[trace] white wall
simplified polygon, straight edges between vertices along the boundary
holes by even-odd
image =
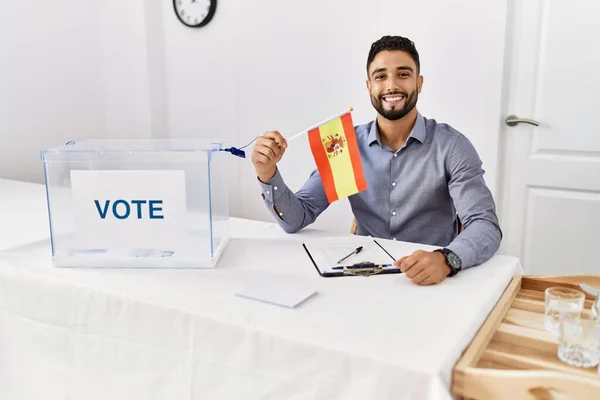
[[[422,72],[425,79],[418,109],[427,117],[449,123],[472,139],[483,160],[488,184],[496,193],[501,90],[507,0],[483,2],[477,0],[402,2],[383,0],[360,2],[341,0],[290,2],[275,0],[244,1],[240,0],[220,1],[214,20],[201,30],[184,27],[176,18],[171,1],[149,0],[79,2],[74,0],[59,0],[29,9],[14,1],[0,13],[0,41],[4,62],[0,64],[0,176],[41,181],[40,148],[86,137],[133,137],[225,138],[238,147],[266,130],[277,129],[289,136],[351,105],[355,123],[363,123],[376,117],[365,88],[365,62],[371,43],[386,33],[404,35],[414,40],[421,55]],[[251,160],[230,157],[231,214],[235,216],[271,220],[258,191]],[[287,184],[297,190],[315,166],[305,139],[293,142],[280,166]],[[346,199],[332,204],[314,226],[347,232],[352,216]]]
[[[167,132],[166,119],[166,93],[163,15],[161,11],[161,0],[97,0],[101,51],[103,67],[107,138],[126,138],[137,139],[166,137]]]
[[[3,5],[0,19],[0,177],[14,179],[43,182],[43,172],[39,154],[40,149],[86,138],[139,138],[164,136],[166,129],[164,62],[162,14],[156,15],[150,6],[161,0],[100,0],[94,1],[57,0],[50,2],[38,2],[34,5],[24,2],[14,1]]]
[[[103,95],[102,59],[99,50],[98,26],[93,3],[70,0],[59,0],[50,2],[40,2],[34,6],[27,2],[12,2],[3,4],[0,21],[0,177],[40,181],[42,168],[38,151],[43,147],[64,143],[69,140],[76,140],[88,135],[101,136],[105,135],[105,105]]]
[[[191,29],[180,24],[173,12],[171,2],[163,2],[168,103],[168,128],[170,137],[225,137],[240,147],[266,130],[277,129],[288,136],[352,105],[355,123],[363,123],[375,117],[365,86],[365,62],[371,43],[385,34],[405,35],[414,40],[420,53],[424,86],[418,107],[425,116],[449,123],[467,135],[474,143],[484,161],[487,182],[495,193],[496,186],[501,89],[507,1],[483,2],[478,0],[403,2],[384,0],[372,0],[368,2],[311,0],[300,2],[265,0],[254,2],[233,0],[220,3],[214,20],[205,28]],[[251,162],[231,157],[231,164],[237,176],[231,178],[232,214],[252,218],[270,220],[259,193]],[[292,143],[280,165],[286,183],[293,189],[298,189],[315,166],[306,141],[301,139]],[[314,226],[348,232],[351,216],[347,199],[331,205]]]
[[[133,138],[145,138],[150,136],[151,130],[151,113],[149,99],[148,61],[146,55],[146,22],[142,0],[129,0],[125,1],[113,0],[98,0],[98,12],[97,17],[99,21],[100,50],[103,72],[103,85],[106,115],[106,134],[108,138],[128,137]]]

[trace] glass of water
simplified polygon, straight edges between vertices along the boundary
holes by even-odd
[[[575,289],[563,287],[551,287],[545,290],[545,314],[544,325],[546,330],[553,333],[558,333],[559,320],[564,319],[578,321],[581,315],[583,309],[585,297],[584,293]]]
[[[559,335],[558,356],[560,360],[570,365],[587,368],[596,366],[600,360],[600,323],[595,319],[583,319],[577,320],[561,319],[559,323]]]

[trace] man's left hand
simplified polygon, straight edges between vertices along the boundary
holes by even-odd
[[[440,252],[431,252],[419,250],[408,256],[400,258],[394,262],[394,265],[399,267],[412,282],[419,285],[428,285],[437,284],[443,281],[451,272],[450,268],[447,264],[444,254]]]

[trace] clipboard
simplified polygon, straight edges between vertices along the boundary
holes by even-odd
[[[374,239],[370,238],[365,238],[366,240],[360,242],[355,240],[344,243],[342,239],[328,240],[320,240],[317,242],[302,244],[305,251],[316,270],[319,275],[323,277],[365,276],[402,273],[401,268],[392,265],[396,259],[378,242]],[[332,261],[332,256],[339,258],[346,258],[348,253],[357,246],[367,249],[366,251],[353,255],[352,259],[348,259],[341,264]],[[323,249],[326,249],[328,254],[320,254]],[[314,249],[312,254],[309,248]],[[319,254],[315,254],[315,249]]]

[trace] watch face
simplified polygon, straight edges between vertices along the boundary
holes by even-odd
[[[201,27],[209,23],[216,10],[217,0],[173,0],[174,10],[179,20],[185,25],[191,27]]]
[[[449,252],[447,255],[448,262],[452,265],[455,269],[460,270],[461,268],[462,267],[460,258],[454,253],[453,252]]]

